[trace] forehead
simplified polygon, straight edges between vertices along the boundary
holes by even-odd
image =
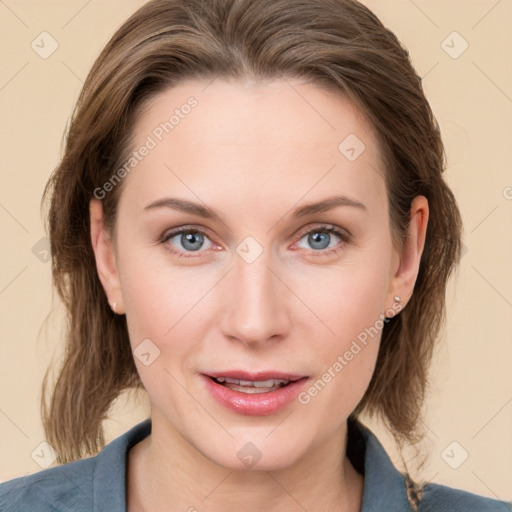
[[[156,195],[178,191],[186,195],[205,193],[219,205],[227,199],[244,203],[258,192],[259,198],[280,199],[295,205],[305,193],[312,199],[335,188],[353,195],[377,199],[385,193],[382,177],[382,160],[373,130],[363,114],[346,97],[297,80],[277,80],[265,82],[227,81],[217,79],[210,83],[203,81],[184,82],[153,97],[141,112],[135,125],[133,149],[150,146],[127,179],[128,196],[137,201],[154,199]]]

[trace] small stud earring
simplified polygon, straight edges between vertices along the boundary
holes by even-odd
[[[398,303],[399,302],[402,300],[399,296],[394,296],[394,301]]]
[[[118,302],[113,302],[112,305],[113,312],[116,313],[117,303]]]

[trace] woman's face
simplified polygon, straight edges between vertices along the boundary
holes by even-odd
[[[117,311],[125,314],[138,371],[152,402],[154,432],[166,433],[191,450],[225,467],[271,469],[285,467],[307,454],[343,436],[347,418],[362,398],[374,370],[384,318],[398,309],[393,296],[408,297],[410,292],[400,271],[400,257],[392,245],[382,159],[371,127],[349,100],[296,80],[259,83],[226,82],[218,79],[210,83],[190,80],[153,98],[139,118],[134,132],[134,160],[128,165],[119,204],[116,238],[111,267],[99,262],[100,275],[110,301],[117,301]],[[93,200],[92,211],[102,203]]]

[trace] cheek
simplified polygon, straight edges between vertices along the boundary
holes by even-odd
[[[202,309],[197,307],[214,282],[214,276],[194,267],[176,266],[166,254],[164,249],[158,246],[146,248],[134,248],[130,253],[125,252],[119,262],[121,285],[124,305],[127,312],[127,319],[136,338],[153,336],[159,340],[163,340],[171,336],[183,321],[187,321],[189,315],[197,314]]]
[[[349,286],[345,283],[336,288],[337,294],[333,295],[331,301],[325,301],[323,310],[327,318],[326,323],[335,332],[322,338],[314,350],[315,366],[319,371],[312,380],[311,384],[299,397],[299,402],[309,410],[309,417],[313,423],[320,418],[326,432],[330,432],[338,428],[339,424],[350,415],[362,398],[372,378],[378,354],[382,330],[385,324],[381,311],[381,295],[375,293],[375,289],[369,284],[367,288]]]
[[[324,268],[320,272],[318,268],[302,269],[297,275],[290,271],[289,278],[294,280],[294,289],[298,291],[298,295],[303,298],[309,309],[324,322],[325,340],[336,339],[343,343],[356,337],[361,331],[374,325],[386,308],[385,301],[389,284],[389,271],[390,259],[385,257],[385,252],[380,250],[381,257],[375,257],[380,252],[367,251],[367,254],[360,254],[335,268]],[[328,342],[331,347],[340,344]]]
[[[122,267],[125,277],[122,281],[122,290],[130,341],[139,375],[153,403],[177,418],[186,418],[196,406],[183,386],[188,387],[188,379],[194,369],[191,365],[197,353],[201,350],[204,330],[210,326],[204,299],[211,285],[199,277],[150,259],[143,260],[134,254],[124,259]]]
[[[120,262],[122,291],[130,340],[141,379],[149,392],[158,394],[160,387],[168,390],[176,388],[176,396],[180,391],[179,386],[170,376],[174,376],[183,383],[182,375],[188,375],[195,370],[193,364],[197,356],[204,348],[205,335],[214,329],[214,323],[218,317],[214,311],[215,297],[215,285],[221,276],[215,270],[195,267],[178,267],[172,264],[161,249],[153,248],[147,251],[143,250],[126,253]],[[149,352],[157,355],[152,363],[146,367],[148,356],[138,357]]]
[[[351,413],[363,396],[368,386],[373,374],[378,353],[381,335],[384,327],[385,298],[389,282],[389,269],[390,259],[385,257],[385,251],[369,251],[366,255],[361,254],[359,259],[330,273],[328,278],[307,279],[307,275],[302,276],[301,283],[311,283],[300,288],[302,296],[308,298],[308,305],[323,322],[323,325],[316,321],[314,330],[309,326],[309,332],[318,331],[319,325],[325,335],[313,338],[317,340],[314,349],[315,364],[320,370],[319,374],[299,400],[304,405],[312,408],[312,417],[325,416],[327,425],[336,426],[340,418],[345,418]],[[302,329],[308,329],[304,322]]]

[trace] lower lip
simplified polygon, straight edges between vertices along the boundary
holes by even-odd
[[[248,394],[232,390],[216,382],[211,378],[205,375],[202,375],[208,390],[215,399],[222,405],[235,413],[252,416],[264,416],[276,413],[284,408],[296,399],[301,390],[305,385],[308,379],[307,377],[302,378],[276,390],[264,393]]]

